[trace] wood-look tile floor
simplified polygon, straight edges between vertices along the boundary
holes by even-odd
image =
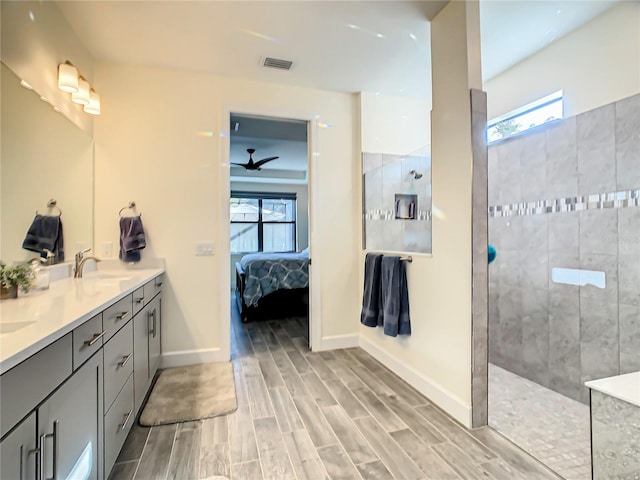
[[[299,318],[241,324],[235,305],[232,305],[232,356],[239,410],[229,415],[201,421],[149,428],[134,426],[110,476],[110,480],[224,480],[306,480],[387,480],[560,479],[553,472],[490,428],[467,431],[371,356],[359,348],[312,353],[308,349],[308,324]]]

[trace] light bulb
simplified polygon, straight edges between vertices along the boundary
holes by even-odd
[[[58,86],[60,90],[71,93],[74,93],[78,91],[78,72],[76,68],[72,65],[68,63],[60,64],[58,68]]]
[[[78,81],[78,91],[72,94],[71,98],[73,102],[83,105],[88,105],[90,101],[90,85],[84,78],[80,77]]]
[[[88,104],[84,106],[84,112],[94,115],[100,115],[101,112],[100,97],[92,88],[90,94],[90,100]]]

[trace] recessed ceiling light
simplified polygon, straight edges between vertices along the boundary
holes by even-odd
[[[57,106],[53,106],[53,110],[58,113],[62,112],[61,111]]]
[[[40,100],[44,102],[47,102],[48,104],[48,99],[46,97],[42,96],[40,96]]]
[[[415,36],[412,32],[409,36],[411,36],[409,37],[415,41],[417,41],[417,39],[416,34]]]
[[[379,33],[375,35],[377,36],[376,37],[380,38],[384,38],[384,35],[380,33]]]
[[[30,90],[34,89],[33,88],[29,83],[24,80],[21,80],[20,84],[21,86]]]
[[[359,30],[361,28],[357,25],[353,24],[347,24],[348,27],[355,30]]]
[[[30,9],[28,16],[29,14],[29,17],[31,21],[35,21],[35,14]]]

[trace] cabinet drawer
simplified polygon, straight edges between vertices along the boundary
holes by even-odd
[[[144,287],[137,288],[137,290],[133,292],[133,299],[132,297],[133,305],[133,313],[134,315],[142,309],[150,299],[145,297]]]
[[[107,477],[115,462],[122,446],[135,419],[133,391],[133,376],[131,375],[120,392],[109,410],[104,417],[104,464],[105,478]]]
[[[164,276],[165,275],[161,274],[145,284],[144,287],[145,299],[145,303],[148,303],[154,296],[162,291],[162,288]]]
[[[19,364],[0,376],[0,436],[4,436],[7,432],[32,410],[72,373],[72,332],[68,334]]]
[[[104,352],[104,410],[107,411],[126,381],[133,371],[134,360],[133,357],[133,322],[128,322],[113,338],[106,343],[103,350]]]
[[[103,346],[103,338],[106,332],[103,329],[102,314],[100,313],[80,326],[73,330],[73,367],[74,371],[78,368],[96,352]]]
[[[103,313],[103,326],[106,332],[104,338],[104,342],[108,341],[110,338],[132,318],[132,295],[128,295],[107,309]]]

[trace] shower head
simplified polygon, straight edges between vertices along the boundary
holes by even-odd
[[[414,179],[418,179],[422,178],[423,174],[421,173],[419,173],[415,170],[411,170],[410,169],[409,174],[414,176]]]

